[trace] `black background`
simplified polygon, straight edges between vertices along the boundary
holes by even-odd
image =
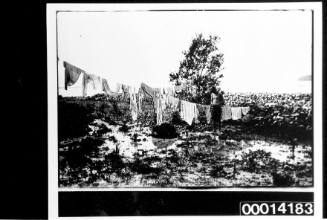
[[[46,1],[14,1],[2,6],[3,24],[1,34],[3,38],[2,63],[1,67],[2,73],[1,89],[2,93],[1,109],[3,110],[1,116],[2,136],[0,159],[1,180],[0,209],[0,218],[18,218],[43,219],[47,218],[47,202],[48,198],[47,177],[47,72],[46,17]],[[125,214],[135,214],[135,209],[137,214],[174,214],[179,215],[216,214],[223,211],[227,215],[235,212],[235,198],[242,199],[270,198],[268,196],[276,196],[282,198],[286,196],[279,193],[272,195],[257,193],[227,194],[220,192],[207,194],[203,192],[196,195],[196,192],[158,192],[154,194],[139,194],[136,200],[133,192],[123,192],[116,194],[109,193],[94,194],[95,197],[88,193],[79,194],[73,193],[69,196],[61,194],[59,198],[66,208],[60,210],[61,214],[76,214],[76,208],[89,207],[83,211],[85,215],[93,214],[98,208],[117,200],[121,197],[120,204],[125,204]],[[326,44],[326,5],[324,1],[324,47]],[[107,214],[122,215],[122,210],[118,208],[114,211],[106,210]],[[113,3],[116,1],[75,1],[87,3]],[[324,61],[324,94],[326,94],[326,65]],[[135,206],[126,209],[131,198],[142,203],[129,203]],[[119,1],[119,3],[141,3],[146,1]],[[250,2],[248,1],[201,1],[206,2]],[[170,1],[182,3],[191,2],[195,3],[199,1]],[[51,3],[66,3],[61,1],[47,1]],[[324,159],[324,173],[327,165]],[[325,114],[324,115],[324,129],[326,125]],[[324,185],[326,185],[326,175],[324,175]],[[324,156],[326,159],[326,149],[324,148]],[[326,197],[326,190],[324,190],[324,200]],[[152,204],[147,201],[158,201]],[[324,216],[327,217],[326,206]],[[327,107],[324,103],[324,113]],[[327,53],[324,49],[324,58]],[[326,103],[326,95],[323,102]],[[81,201],[89,206],[83,205]],[[98,201],[96,204],[91,201]],[[324,138],[324,147],[326,142]],[[310,199],[310,195],[306,198]]]
[[[271,192],[228,192],[188,191],[158,191],[128,192],[124,191],[116,192],[59,192],[59,216],[98,216],[102,215],[115,216],[126,216],[141,215],[145,216],[152,215],[176,216],[181,215],[240,215],[240,201],[292,201],[313,202],[313,193],[301,193],[295,192],[291,193]]]

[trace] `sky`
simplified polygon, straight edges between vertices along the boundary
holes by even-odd
[[[224,54],[224,68],[221,72],[224,76],[221,81],[221,87],[226,92],[311,92],[311,13],[307,11],[188,11],[163,12],[136,11],[132,12],[59,12],[57,17],[58,27],[58,49],[59,65],[58,74],[59,93],[69,95],[81,90],[81,79],[67,91],[63,91],[64,83],[64,69],[61,61],[66,61],[88,72],[107,79],[110,86],[118,82],[133,85],[144,82],[153,87],[169,87],[169,73],[177,71],[183,56],[182,52],[188,49],[192,40],[196,35],[201,33],[206,37],[210,35],[216,35],[221,38],[217,45],[220,52]]]

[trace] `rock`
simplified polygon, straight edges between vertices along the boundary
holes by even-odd
[[[159,138],[168,138],[166,139],[175,138],[179,135],[178,134],[175,127],[171,124],[167,123],[163,123],[163,124],[156,126],[153,127],[152,136]]]

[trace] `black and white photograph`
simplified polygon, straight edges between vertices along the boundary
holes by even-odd
[[[313,74],[313,16],[311,10],[184,10],[78,11],[58,11],[56,15],[57,58],[58,188],[171,188],[190,189],[194,188],[309,187],[313,186]]]
[[[48,157],[49,217],[56,219],[64,217],[128,216],[203,216],[299,215],[322,216],[322,120],[322,7],[321,3],[295,2],[291,3],[215,3],[117,4],[113,3],[91,4],[47,4],[47,39]]]

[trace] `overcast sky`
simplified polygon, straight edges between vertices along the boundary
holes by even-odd
[[[310,77],[305,77],[311,74],[311,13],[307,11],[265,11],[239,12],[215,11],[209,12],[199,11],[191,12],[58,12],[58,55],[60,60],[59,65],[59,80],[60,94],[64,85],[64,70],[62,66],[62,60],[67,61],[89,72],[107,79],[112,85],[118,82],[135,85],[143,81],[153,87],[164,87],[169,85],[169,73],[178,70],[179,63],[183,58],[182,51],[188,50],[192,39],[201,32],[204,36],[217,35],[222,39],[217,46],[223,54],[225,60],[221,87],[228,92],[310,92]],[[75,89],[80,87],[80,81],[75,85]]]

